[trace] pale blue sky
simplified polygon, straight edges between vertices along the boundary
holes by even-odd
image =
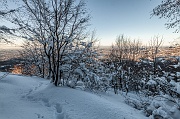
[[[175,39],[179,37],[180,37],[179,33],[174,33],[172,32],[176,30],[174,29],[166,29],[164,24],[168,21],[164,19],[158,19],[158,17],[153,16],[155,17],[150,18],[151,16],[150,15],[154,7],[161,3],[162,0],[85,0],[87,3],[87,9],[91,16],[90,24],[92,24],[89,26],[90,30],[94,30],[95,28],[97,36],[100,40],[101,45],[106,46],[111,46],[114,42],[117,36],[123,34],[128,37],[132,39],[138,39],[142,41],[144,45],[148,44],[148,41],[155,35],[163,36],[164,40],[164,45],[169,45],[169,42],[171,42]],[[7,26],[12,25],[6,23],[1,20],[0,26],[6,24]]]
[[[112,44],[115,40],[117,36],[123,34],[128,37],[132,39],[140,39],[145,44],[155,35],[163,36],[164,40],[164,45],[168,45],[168,42],[172,42],[175,39],[180,36],[179,33],[174,33],[172,32],[176,30],[174,29],[166,29],[165,25],[164,24],[168,21],[164,19],[159,19],[155,16],[151,18],[151,13],[154,7],[155,7],[162,1],[160,0],[86,0],[87,2],[87,7],[90,12],[92,18],[90,22],[91,26],[90,27],[92,30],[95,29],[97,33],[97,35],[101,42],[101,45],[107,46],[108,45],[112,45]]]

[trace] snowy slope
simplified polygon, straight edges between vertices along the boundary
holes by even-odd
[[[39,117],[43,117],[46,119],[51,119],[53,118],[52,114],[52,110],[50,110],[39,103],[34,103],[29,101],[22,97],[26,97],[26,95],[30,93],[32,89],[39,86],[39,84],[44,83],[42,79],[41,81],[35,78],[34,77],[32,81],[32,78],[28,77],[24,77],[12,75],[10,75],[5,78],[1,80],[0,81],[0,119],[35,119]],[[36,81],[37,80],[39,81]]]
[[[0,119],[36,119],[40,118],[47,119],[143,119],[147,118],[139,111],[131,107],[124,103],[123,98],[119,95],[110,94],[98,95],[83,91],[69,88],[65,87],[55,87],[47,80],[34,77],[28,77],[13,75],[9,75],[1,80],[0,81]],[[0,72],[0,77],[2,74]]]

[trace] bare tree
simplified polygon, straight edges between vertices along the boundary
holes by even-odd
[[[25,42],[22,47],[23,49],[19,51],[22,58],[24,62],[23,71],[22,73],[28,75],[35,75],[39,76],[43,78],[47,77],[48,73],[47,75],[47,69],[48,65],[45,55],[43,48],[43,45],[36,41],[25,41]]]
[[[128,43],[129,41],[124,35],[121,35],[117,36],[115,43],[115,45],[112,45],[111,51],[109,56],[113,59],[110,60],[113,60],[117,62],[122,62],[123,60],[123,59],[127,58]]]
[[[52,82],[57,86],[62,76],[62,70],[64,70],[60,67],[64,64],[63,59],[65,56],[65,52],[68,47],[74,42],[76,42],[84,39],[85,36],[83,34],[89,20],[89,15],[86,14],[85,5],[84,1],[77,2],[74,0],[46,0],[48,1],[40,0],[23,0],[24,7],[20,9],[19,9],[17,13],[12,15],[8,20],[20,27],[20,34],[21,32],[23,38],[34,41],[38,41],[39,43],[43,45],[43,48],[49,63],[49,74],[52,78]]]
[[[135,60],[136,62],[139,57],[140,59],[139,52],[140,54],[141,42],[138,40],[131,40],[131,39],[126,37],[123,35],[116,37],[116,45],[112,47],[109,57],[109,62],[113,64],[110,67],[112,71],[113,69],[113,75],[112,84],[114,87],[115,93],[117,93],[117,89],[119,88],[122,89],[124,88],[128,93],[128,85],[130,85],[130,82],[134,81],[135,82],[133,78],[132,79],[132,75],[137,75],[136,70],[138,69],[136,68],[135,67]],[[133,87],[132,84],[131,87]],[[136,82],[137,84],[137,81]]]
[[[125,60],[129,60],[133,61],[137,60],[140,50],[141,46],[141,42],[139,40],[135,40],[134,38],[133,42],[131,39],[127,38],[123,35],[120,36],[119,35],[116,39],[116,42],[115,46],[112,46],[112,51],[110,53],[111,58],[122,63],[123,59],[125,62]]]
[[[116,40],[116,45],[118,49],[116,51],[116,55],[120,61],[121,62],[122,62],[123,54],[123,44],[125,40],[124,37],[124,35],[120,36],[118,36]]]
[[[154,77],[157,73],[156,71],[157,69],[157,56],[159,52],[159,49],[162,44],[163,40],[163,36],[161,39],[159,36],[154,36],[152,40],[151,38],[149,45],[151,56],[151,57],[153,60],[153,71]]]

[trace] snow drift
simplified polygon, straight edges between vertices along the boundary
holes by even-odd
[[[8,76],[0,80],[0,119],[36,119],[40,118],[47,119],[143,119],[147,118],[140,111],[135,109],[124,103],[123,98],[119,95],[114,95],[113,93],[99,94],[94,94],[90,92],[87,92],[75,89],[71,89],[66,87],[55,87],[54,85],[50,84],[48,80],[43,79],[35,77],[28,77],[13,75],[8,75]],[[1,72],[0,75],[4,75]]]

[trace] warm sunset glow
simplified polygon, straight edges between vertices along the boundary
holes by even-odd
[[[23,70],[22,65],[15,65],[13,69],[12,68],[12,73],[15,74],[22,74],[22,70],[23,72],[22,68]]]

